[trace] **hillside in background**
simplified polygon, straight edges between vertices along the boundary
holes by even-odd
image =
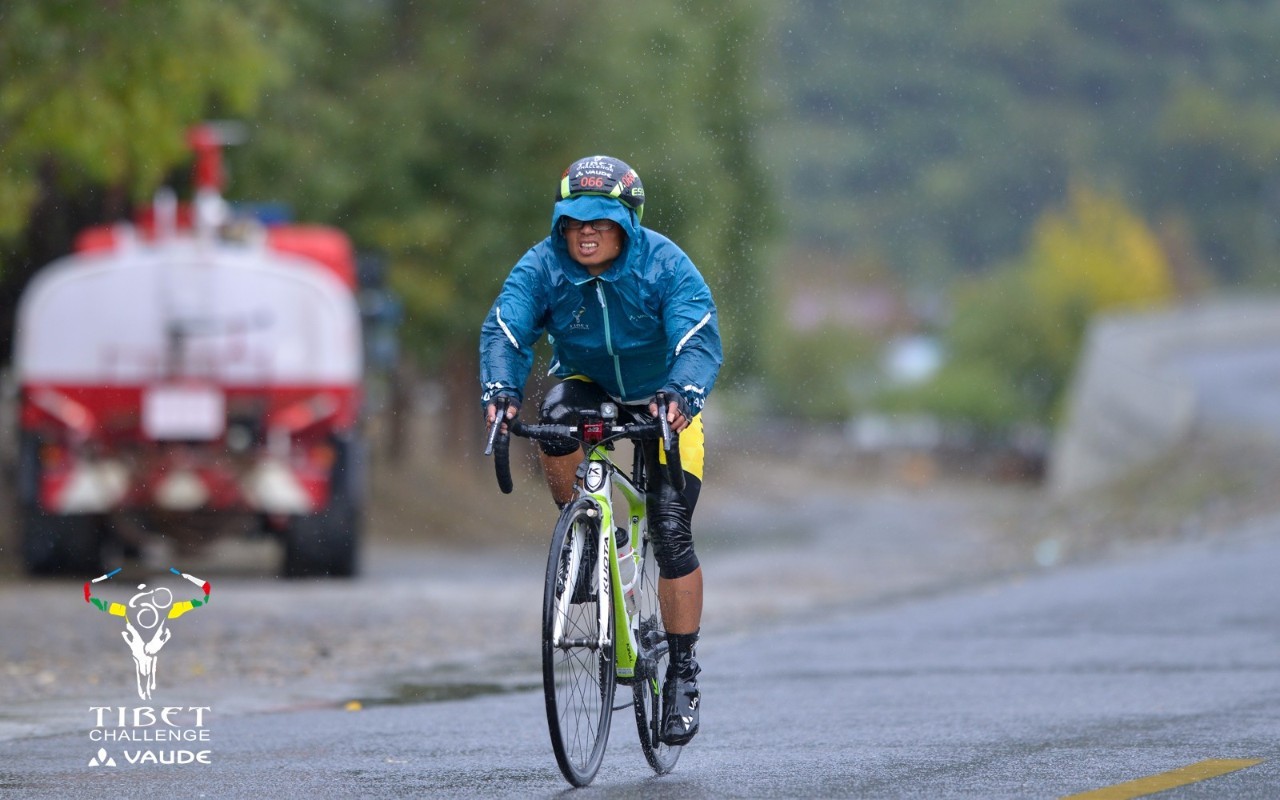
[[[913,283],[946,283],[958,275],[984,270],[1018,253],[1036,219],[1078,183],[1117,194],[1158,229],[1177,258],[1200,260],[1220,284],[1275,285],[1280,208],[1280,93],[1274,44],[1280,37],[1280,6],[1260,0],[1130,0],[986,0],[975,2],[869,0],[855,5],[826,0],[795,0],[779,7],[768,70],[777,116],[769,127],[764,157],[782,192],[790,237],[859,259],[878,258]]]

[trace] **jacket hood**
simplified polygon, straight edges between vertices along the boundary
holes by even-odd
[[[622,227],[625,238],[621,252],[611,268],[602,275],[601,279],[611,281],[620,272],[619,267],[626,267],[633,259],[636,249],[633,245],[641,239],[641,227],[635,213],[616,199],[600,195],[581,195],[556,202],[553,211],[550,237],[556,250],[564,256],[568,273],[573,277],[575,283],[582,283],[593,279],[587,271],[569,256],[567,242],[560,230],[560,219],[565,216],[581,220],[610,219]]]

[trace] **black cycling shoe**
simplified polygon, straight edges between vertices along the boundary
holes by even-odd
[[[701,668],[693,655],[698,636],[696,632],[691,634],[668,634],[670,660],[663,689],[663,713],[660,739],[668,746],[679,746],[687,743],[698,733],[700,694],[696,680]]]
[[[663,719],[661,733],[661,741],[670,746],[678,746],[686,744],[699,732],[699,710],[700,694],[696,679],[698,667],[694,661],[694,676],[686,680],[679,675],[670,675],[663,686]]]

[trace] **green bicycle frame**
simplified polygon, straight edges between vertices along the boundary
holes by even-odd
[[[607,555],[610,587],[613,596],[614,630],[625,632],[616,635],[615,660],[617,678],[633,679],[639,654],[635,632],[628,617],[619,570],[614,531],[615,527],[613,497],[615,487],[624,499],[628,510],[627,530],[632,544],[633,553],[639,553],[642,539],[641,525],[646,519],[646,494],[634,485],[627,475],[613,463],[602,447],[591,446],[583,463],[585,470],[579,490],[582,496],[593,499],[600,515],[601,537],[607,541]],[[601,604],[599,630],[603,633],[608,630],[603,604]]]

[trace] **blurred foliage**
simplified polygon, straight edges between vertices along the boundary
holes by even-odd
[[[99,0],[6,0],[0,11],[0,238],[12,239],[33,221],[30,216],[42,192],[72,194],[109,186],[129,200],[147,199],[172,166],[187,157],[186,130],[192,123],[210,115],[251,115],[264,88],[287,77],[283,65],[265,41],[273,23],[253,2],[160,3],[144,1],[104,3]]]
[[[118,2],[20,0],[0,7],[0,146],[0,199],[8,199],[1,235],[10,234],[5,280],[14,286],[54,253],[30,245],[36,197],[47,190],[36,170],[44,162],[69,179],[64,196],[80,190],[143,200],[186,156],[182,137],[188,125],[210,116],[240,116],[249,125],[249,141],[227,154],[230,200],[283,201],[303,220],[341,225],[360,246],[388,256],[393,283],[405,299],[407,345],[430,364],[474,357],[479,323],[508,271],[523,251],[547,234],[558,176],[573,159],[604,151],[636,166],[647,188],[645,223],[673,237],[703,271],[721,304],[729,372],[755,369],[758,330],[749,324],[764,301],[756,290],[772,213],[755,141],[763,107],[756,68],[764,34],[762,2],[722,4],[661,0],[643,5],[575,0],[550,5],[536,0],[332,3],[325,0]],[[127,208],[89,208],[81,217],[127,212]]]
[[[1023,259],[1029,277],[1031,294],[1042,301],[1044,311],[1060,319],[1071,316],[1070,309],[1083,308],[1088,316],[1098,311],[1168,302],[1174,296],[1174,285],[1169,262],[1154,233],[1118,196],[1099,193],[1086,187],[1076,186],[1070,191],[1065,208],[1047,211],[1033,228],[1030,245]]]
[[[767,402],[774,411],[789,416],[811,420],[838,421],[847,419],[860,408],[860,401],[868,392],[864,384],[874,380],[877,373],[878,344],[875,339],[834,324],[828,323],[807,331],[792,331],[787,335],[771,337],[766,349],[765,374],[767,381]]]
[[[1011,257],[1022,245],[1032,221],[1062,198],[1073,180],[1114,190],[1147,219],[1185,218],[1201,256],[1221,282],[1249,282],[1274,288],[1280,260],[1280,86],[1275,77],[1274,43],[1280,40],[1280,5],[1264,0],[977,0],[973,2],[872,0],[851,4],[825,0],[800,0],[786,4],[778,22],[775,91],[788,99],[786,113],[769,134],[770,166],[787,181],[791,225],[798,236],[840,250],[885,252],[912,282],[947,283],[955,273],[982,271]]]
[[[945,338],[951,361],[926,391],[893,394],[894,401],[982,419],[1051,419],[1090,315],[1207,283],[1274,286],[1280,266],[1280,85],[1273,80],[1280,5],[1260,0],[987,0],[712,2],[389,0],[186,0],[7,0],[0,9],[0,307],[5,314],[32,271],[66,250],[77,227],[127,214],[186,161],[184,130],[202,118],[243,118],[250,140],[228,154],[231,199],[285,202],[299,219],[341,225],[366,249],[383,251],[406,306],[406,344],[432,367],[467,374],[480,319],[512,263],[547,231],[555,178],[573,158],[604,151],[635,165],[647,185],[646,223],[679,241],[705,274],[719,301],[728,361],[721,386],[740,376],[765,373],[780,408],[827,417],[864,403],[872,348],[855,325],[798,333],[775,311],[804,267],[773,251],[781,209],[792,248],[824,251],[843,264],[882,260],[902,296],[953,294]]]
[[[1150,307],[1171,301],[1175,295],[1171,266],[1151,229],[1117,196],[1075,186],[1063,207],[1049,210],[1037,221],[1024,252],[1002,268],[969,281],[958,292],[953,316],[943,335],[949,362],[930,383],[917,389],[885,395],[880,401],[889,407],[922,411],[992,426],[1011,421],[1052,423],[1056,418],[1090,319],[1100,312]]]

